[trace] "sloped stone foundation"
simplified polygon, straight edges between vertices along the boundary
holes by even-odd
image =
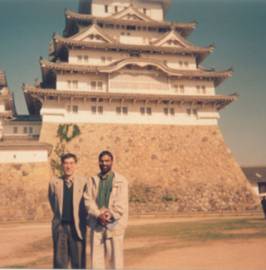
[[[46,163],[22,164],[0,164],[0,199],[1,203],[0,208],[0,221],[18,221],[41,220],[50,218],[51,214],[47,198],[48,184],[51,174],[48,162]]]
[[[170,126],[98,124],[80,124],[81,134],[67,145],[67,150],[77,154],[79,158],[79,173],[89,176],[98,172],[98,166],[97,161],[99,152],[105,149],[111,150],[115,157],[115,170],[127,177],[130,184],[130,198],[131,214],[141,214],[155,212],[167,212],[176,213],[202,211],[207,212],[218,211],[242,211],[254,209],[258,204],[258,199],[253,193],[247,180],[225,143],[218,126]],[[56,145],[59,140],[56,136],[58,125],[52,124],[43,124],[40,141]],[[51,159],[56,159],[54,152]]]

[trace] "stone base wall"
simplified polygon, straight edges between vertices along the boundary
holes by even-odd
[[[84,124],[79,126],[82,134],[67,145],[67,149],[77,154],[79,158],[79,173],[88,176],[96,174],[98,170],[97,160],[99,152],[105,149],[111,150],[115,157],[115,170],[127,177],[130,184],[130,215],[165,212],[172,214],[198,212],[215,212],[234,211],[238,212],[255,209],[259,204],[258,198],[253,192],[239,166],[226,146],[220,131],[218,127],[202,127],[115,125]],[[0,164],[0,221],[46,220],[50,219],[51,215],[47,197],[48,183],[51,176],[50,163],[36,163],[32,164]],[[59,140],[56,135],[58,126],[53,124],[43,124],[40,141],[50,143],[56,146]],[[57,157],[54,151],[51,156],[51,161]]]
[[[1,164],[0,167],[0,221],[13,221],[36,220],[48,219],[51,215],[50,208],[47,200],[48,182],[51,176],[50,168],[48,163],[36,163],[32,164]]]
[[[112,151],[115,157],[115,165],[114,169],[128,178],[130,185],[130,198],[131,214],[143,214],[151,212],[185,212],[202,211],[206,212],[215,211],[243,211],[253,209],[258,205],[258,201],[242,171],[229,150],[224,141],[218,126],[171,126],[137,125],[97,124],[80,124],[81,135],[67,145],[67,150],[77,154],[79,158],[79,173],[89,176],[94,175],[98,170],[97,160],[99,152],[105,149]],[[56,136],[58,125],[45,123],[42,128],[40,140],[55,145],[60,141]],[[55,160],[55,152],[51,158]]]

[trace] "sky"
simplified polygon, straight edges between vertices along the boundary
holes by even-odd
[[[198,21],[198,26],[188,39],[196,45],[205,46],[215,44],[216,50],[201,64],[205,67],[212,67],[218,70],[223,70],[233,66],[234,76],[217,88],[217,94],[229,94],[237,92],[240,96],[239,100],[230,105],[221,112],[221,117],[219,124],[226,143],[241,166],[266,165],[266,89],[265,85],[266,75],[266,0],[173,0],[167,15],[167,20],[183,22],[192,21]],[[21,88],[22,83],[33,84],[35,78],[41,79],[39,60],[40,56],[47,58],[48,52],[48,45],[54,32],[62,34],[65,25],[64,8],[78,10],[78,0],[0,0],[0,68],[6,71],[10,89],[15,93],[15,99],[18,112],[24,115],[27,111]]]

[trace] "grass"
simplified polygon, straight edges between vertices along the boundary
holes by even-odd
[[[266,221],[262,219],[246,219],[232,219],[222,220],[218,219],[205,221],[196,221],[180,222],[172,223],[154,224],[130,227],[129,228],[126,235],[128,239],[135,238],[143,238],[159,237],[172,239],[184,241],[201,241],[237,238],[243,239],[243,237],[248,238],[266,237]],[[245,230],[248,229],[253,229],[257,232],[253,234],[248,233],[238,234],[233,234],[229,232],[232,230]]]
[[[125,252],[125,257],[126,265],[130,265],[134,262],[157,252],[169,249],[184,248],[184,247],[200,245],[207,242],[240,239],[257,239],[266,238],[266,222],[264,219],[254,218],[237,218],[221,219],[217,218],[212,220],[206,220],[165,223],[152,224],[146,225],[130,226],[127,231],[126,236],[126,242],[130,243],[131,242],[140,243],[140,247],[129,247]],[[28,263],[16,265],[8,266],[8,268],[26,268],[51,267],[51,256],[47,256],[47,252],[51,249],[51,238],[45,238],[40,241],[36,241],[23,249],[22,252],[25,252],[25,257],[29,254],[32,255]],[[43,252],[42,256],[33,260],[34,253],[39,251]]]

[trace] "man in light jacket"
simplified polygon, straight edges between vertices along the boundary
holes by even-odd
[[[125,178],[112,170],[113,160],[113,156],[111,152],[107,151],[103,151],[99,156],[99,161],[100,173],[89,180],[84,194],[85,204],[89,217],[89,223],[91,230],[91,269],[105,269],[109,267],[113,269],[123,269],[123,247],[125,231],[128,219],[128,183]]]
[[[77,156],[71,153],[62,155],[61,159],[62,167],[64,174],[60,179],[56,177],[51,180],[49,186],[49,199],[53,215],[52,226],[52,230],[54,253],[53,267],[66,269],[71,261],[71,267],[75,269],[86,269],[86,211],[84,203],[83,195],[87,181],[86,177],[76,176]]]

